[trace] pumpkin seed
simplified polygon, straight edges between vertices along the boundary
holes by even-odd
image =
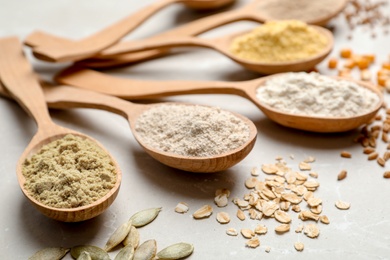
[[[205,205],[203,206],[199,209],[193,213],[193,217],[196,219],[199,219],[208,217],[212,214],[213,210],[211,206],[209,205]]]
[[[157,240],[152,239],[150,240],[148,240],[143,243],[135,250],[133,260],[153,260],[156,255],[157,248],[156,241]]]
[[[104,250],[108,252],[121,243],[122,243],[129,233],[132,225],[132,220],[130,219],[115,230],[114,232],[109,238],[105,245]]]
[[[304,244],[301,242],[297,242],[294,244],[294,248],[298,251],[303,251],[304,247]]]
[[[188,256],[192,254],[195,247],[191,244],[185,243],[178,243],[167,247],[163,249],[159,252],[157,254],[158,259],[163,260],[171,260],[180,259]]]
[[[130,231],[126,237],[123,241],[122,243],[126,246],[129,245],[131,245],[134,249],[138,247],[140,239],[140,236],[137,228],[133,226],[132,225]]]
[[[158,215],[162,208],[160,207],[158,208],[152,208],[143,210],[136,213],[129,219],[132,220],[132,225],[136,227],[141,227],[146,225],[153,221]]]
[[[81,253],[77,259],[78,260],[92,260],[92,259],[89,253],[85,251]]]
[[[61,259],[68,253],[70,249],[66,248],[58,247],[48,247],[50,248],[45,248],[38,251],[32,256],[28,259],[31,260],[57,260]]]
[[[88,252],[93,260],[97,259],[102,260],[110,260],[110,258],[107,252],[100,248],[95,246],[89,245],[80,245],[78,246],[72,247],[70,251],[71,255],[74,259],[77,259],[83,251],[84,252]]]
[[[135,252],[134,247],[130,244],[128,244],[128,245],[124,247],[119,251],[114,260],[132,260]]]

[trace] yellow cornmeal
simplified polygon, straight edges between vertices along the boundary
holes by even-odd
[[[46,205],[57,208],[74,208],[84,206],[92,203],[107,194],[114,186],[116,182],[116,169],[109,155],[92,141],[87,139],[72,135],[68,135],[42,147],[38,152],[24,162],[22,172],[26,179],[25,187],[34,198]]]
[[[316,30],[303,22],[295,20],[284,20],[280,21],[271,21],[267,22],[263,25],[256,28],[251,32],[245,35],[240,36],[234,39],[231,46],[231,52],[235,55],[243,59],[262,62],[279,62],[292,61],[304,59],[315,55],[322,51],[328,44],[327,38]]]

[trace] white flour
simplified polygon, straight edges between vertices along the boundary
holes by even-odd
[[[136,121],[136,131],[144,143],[153,148],[164,151],[186,156],[205,157],[222,154],[235,149],[244,144],[249,139],[249,126],[241,119],[229,112],[215,108],[195,105],[191,106],[183,105],[169,105],[165,104],[150,109],[143,113]]]
[[[347,117],[362,114],[374,108],[378,105],[379,99],[378,95],[366,88],[362,87],[355,83],[345,80],[337,80],[314,72],[310,73],[303,72],[293,73],[291,72],[279,77],[275,77],[265,82],[265,84],[257,89],[257,97],[259,101],[275,109],[292,114],[332,117]]]

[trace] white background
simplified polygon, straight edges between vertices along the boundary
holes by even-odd
[[[0,189],[0,259],[26,259],[40,249],[51,246],[69,247],[80,244],[90,244],[103,247],[109,235],[135,212],[149,207],[162,207],[162,212],[153,223],[140,229],[141,241],[156,239],[159,250],[173,243],[184,241],[194,244],[195,250],[190,259],[333,259],[390,259],[390,195],[389,180],[382,177],[384,170],[374,161],[367,161],[360,145],[353,142],[359,131],[336,134],[316,134],[286,128],[278,125],[267,119],[258,108],[244,98],[228,95],[183,95],[166,99],[218,106],[225,109],[241,113],[255,122],[259,133],[253,151],[241,163],[223,172],[212,174],[197,174],[184,172],[164,166],[147,155],[136,142],[125,119],[107,112],[84,109],[76,109],[65,111],[50,111],[54,121],[61,125],[80,131],[99,140],[116,158],[123,172],[123,181],[117,199],[105,213],[91,220],[80,223],[62,223],[47,218],[37,211],[21,193],[16,177],[15,166],[18,158],[36,131],[36,125],[16,103],[0,98],[0,172],[1,176]],[[248,219],[242,222],[235,217],[237,207],[231,203],[226,208],[220,209],[213,204],[214,193],[217,188],[229,188],[232,193],[231,197],[242,197],[247,192],[244,183],[252,168],[274,162],[277,155],[285,158],[289,166],[297,170],[299,162],[310,156],[317,158],[312,168],[319,174],[320,189],[314,194],[323,199],[323,213],[329,217],[331,223],[327,225],[319,223],[321,234],[317,239],[310,239],[293,231],[301,222],[294,212],[291,232],[277,236],[273,230],[278,223],[273,219],[261,220],[270,229],[266,235],[260,237],[261,247],[254,249],[245,248],[245,240],[242,236],[230,237],[225,234],[226,228],[254,228],[259,222]],[[37,29],[60,36],[78,39],[88,35],[153,2],[149,0],[86,1],[64,0],[7,1],[0,0],[0,37],[16,35],[22,39]],[[197,80],[225,80],[232,81],[252,79],[260,76],[246,70],[214,51],[197,48],[187,49],[183,48],[174,55],[112,71],[110,73],[131,78],[161,80],[174,79]],[[359,54],[374,53],[377,58],[377,65],[389,59],[390,35],[384,36],[379,30],[374,40],[366,30],[355,30],[353,40],[346,39],[349,31],[342,16],[329,23],[337,40],[332,56],[337,56],[341,47],[349,47]],[[143,38],[206,15],[188,10],[183,5],[175,4],[161,11],[132,33],[128,38]],[[208,32],[206,38],[257,26],[255,22],[239,22]],[[48,78],[64,66],[41,62],[28,55],[38,73]],[[214,215],[204,220],[194,220],[190,214],[206,203],[214,206]],[[219,224],[215,219],[216,213],[223,210],[231,214],[232,222],[226,225]],[[339,199],[351,202],[351,209],[346,212],[335,209],[334,202]],[[190,206],[190,211],[183,215],[174,212],[175,205],[183,200]],[[336,71],[329,71],[324,61],[316,68],[324,74],[335,75]],[[304,252],[296,252],[293,246],[297,240],[305,244]],[[337,174],[343,169],[348,170],[348,177],[342,181],[337,181]],[[351,152],[353,156],[350,160],[341,158],[339,153],[344,150]],[[236,8],[247,1],[237,1]],[[270,253],[264,252],[267,246],[271,247]],[[382,144],[379,150],[384,151],[386,145]],[[113,259],[118,250],[110,254]],[[64,259],[72,259],[69,254]]]

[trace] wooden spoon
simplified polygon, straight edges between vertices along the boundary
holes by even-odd
[[[117,42],[127,34],[135,29],[152,15],[161,9],[173,3],[183,3],[191,8],[198,9],[208,9],[219,8],[228,4],[230,4],[235,0],[161,0],[155,2],[132,14],[110,26],[88,37],[78,41],[72,41],[58,37],[48,37],[47,42],[41,40],[41,36],[46,34],[40,32],[32,33],[25,41],[26,44],[34,48],[34,53],[38,58],[49,61],[54,62],[76,61],[93,55]]]
[[[30,65],[23,55],[22,46],[17,37],[6,38],[0,39],[0,79],[4,87],[9,93],[37,122],[38,128],[37,132],[19,159],[17,166],[17,175],[19,184],[24,194],[37,209],[47,216],[56,220],[68,222],[76,222],[86,220],[94,217],[100,214],[108,208],[113,202],[119,191],[122,176],[119,166],[106,149],[94,139],[85,135],[57,125],[51,120],[42,91]],[[24,185],[26,180],[22,172],[23,165],[26,159],[30,157],[39,150],[44,145],[61,138],[68,134],[72,134],[94,141],[98,145],[109,155],[116,168],[117,179],[115,185],[106,195],[89,205],[76,208],[56,208],[48,206],[38,201],[29,194]]]
[[[313,68],[325,58],[332,51],[334,42],[332,33],[328,30],[322,27],[312,25],[310,26],[326,37],[328,44],[321,52],[313,56],[304,59],[291,61],[279,62],[262,62],[243,59],[235,55],[230,51],[232,43],[236,37],[249,33],[249,31],[236,33],[215,39],[208,39],[186,36],[182,36],[166,38],[154,38],[137,41],[131,41],[119,46],[102,51],[98,56],[99,57],[104,56],[109,57],[124,53],[128,53],[155,49],[159,50],[176,47],[191,46],[204,47],[213,49],[219,52],[248,69],[257,72],[265,74],[270,74],[291,71],[305,71]]]
[[[276,74],[269,76],[247,81],[235,82],[211,81],[147,81],[114,77],[97,71],[75,67],[72,67],[61,72],[56,78],[58,82],[69,85],[92,90],[126,99],[134,100],[156,98],[173,95],[190,94],[229,94],[238,95],[248,99],[252,102],[270,119],[284,126],[308,131],[328,133],[333,132],[340,132],[352,130],[366,123],[374,117],[383,104],[383,95],[379,90],[368,83],[345,78],[335,78],[341,80],[350,80],[355,82],[361,86],[369,89],[378,95],[380,100],[373,110],[353,117],[332,117],[310,116],[287,113],[280,111],[260,102],[256,95],[256,90],[272,77],[277,77],[284,74]]]
[[[223,25],[242,20],[248,20],[262,23],[268,20],[265,15],[258,6],[265,0],[251,0],[253,1],[237,9],[220,13],[196,20],[186,24],[149,38],[150,39],[166,39],[171,37],[184,36],[195,36]],[[163,55],[166,51],[158,50],[144,52],[124,54],[109,58],[99,57],[94,57],[79,62],[84,66],[89,67],[101,68],[116,66],[142,61]],[[338,5],[334,7],[334,12],[320,16],[310,20],[302,20],[306,23],[321,26],[325,25],[334,17],[344,9],[348,1],[346,0],[340,0]],[[116,48],[120,49],[122,45],[127,45],[129,41],[124,41],[118,43],[107,49],[108,52],[110,48]]]
[[[69,109],[70,108],[91,108],[104,110],[118,114],[126,118],[129,122],[130,127],[136,139],[146,152],[154,158],[164,164],[174,168],[192,172],[201,172],[208,173],[222,171],[236,164],[246,157],[252,149],[256,141],[257,131],[256,127],[252,121],[241,115],[234,113],[233,114],[243,120],[250,127],[250,134],[248,139],[245,144],[236,149],[220,155],[209,157],[190,157],[162,151],[144,144],[143,140],[137,133],[135,129],[137,118],[146,111],[162,104],[153,104],[147,105],[135,104],[125,100],[95,92],[66,86],[44,86],[43,88],[46,100],[48,104],[51,108]],[[0,84],[0,92],[3,96],[7,94],[2,90]],[[180,103],[163,103],[166,104],[178,104]],[[189,104],[180,104],[182,105],[191,105]]]

